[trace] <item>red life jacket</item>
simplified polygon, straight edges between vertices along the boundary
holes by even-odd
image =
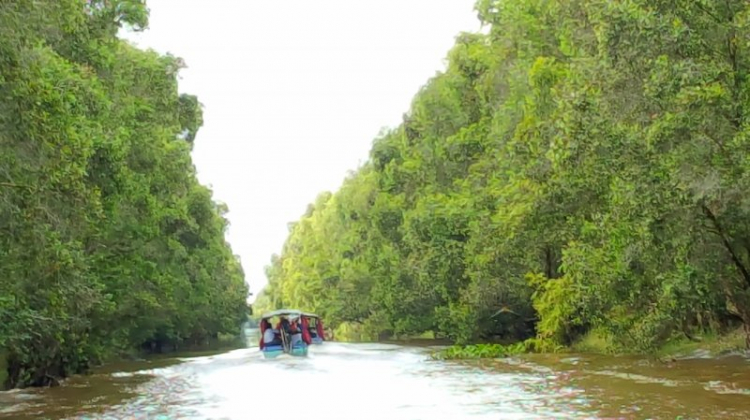
[[[322,321],[319,319],[317,319],[317,323],[316,328],[318,336],[323,340],[325,340],[323,325]]]
[[[264,339],[264,333],[266,329],[266,322],[261,321],[260,326],[261,337],[260,338],[259,347],[262,351],[263,350],[265,346]]]
[[[302,338],[305,343],[309,345],[312,342],[312,338],[309,329],[309,322],[308,318],[304,317],[302,319]]]

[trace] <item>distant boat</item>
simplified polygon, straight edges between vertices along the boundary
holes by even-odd
[[[322,320],[318,315],[310,313],[302,313],[302,321],[308,330],[311,336],[311,344],[322,344],[325,340],[325,335]],[[311,320],[314,325],[309,325]]]
[[[302,311],[291,309],[281,309],[263,314],[259,323],[261,331],[260,346],[265,358],[274,358],[286,353],[292,356],[302,357],[306,357],[308,353],[308,345],[312,342],[309,331],[305,329],[306,322],[305,320],[306,316]],[[264,342],[264,333],[269,326],[274,329],[277,334],[279,339],[277,343],[267,345]],[[278,319],[275,329],[270,322],[272,318]],[[286,322],[288,328],[283,328]],[[297,331],[292,333],[289,331]]]

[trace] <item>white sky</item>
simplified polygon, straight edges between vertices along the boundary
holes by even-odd
[[[228,237],[235,254],[240,255],[251,291],[255,294],[266,284],[264,268],[273,253],[279,253],[288,233],[287,223],[297,220],[321,191],[338,189],[347,172],[366,160],[372,141],[382,127],[396,127],[417,91],[436,71],[444,69],[444,59],[460,31],[477,31],[481,27],[473,9],[473,0],[149,0],[150,30],[125,36],[139,45],[185,58],[188,68],[181,71],[180,91],[197,95],[204,106],[204,124],[197,137],[193,155],[200,181],[213,188],[215,200],[228,203],[230,226]]]

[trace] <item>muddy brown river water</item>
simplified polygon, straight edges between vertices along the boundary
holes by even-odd
[[[309,358],[282,357],[265,361],[256,347],[203,356],[162,358],[106,366],[89,375],[72,378],[57,388],[22,390],[0,393],[0,419],[73,419],[234,420],[257,419],[353,420],[520,419],[750,419],[750,360],[738,356],[715,359],[687,359],[668,364],[641,358],[580,355],[537,355],[514,359],[462,362],[432,361],[428,359],[430,348],[384,344],[358,344],[327,343],[311,347]]]

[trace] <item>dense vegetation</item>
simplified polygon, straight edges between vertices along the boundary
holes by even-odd
[[[511,341],[531,338],[538,350],[567,345],[593,331],[618,347],[647,352],[670,338],[743,325],[750,331],[750,3],[734,0],[479,0],[475,8],[488,33],[461,33],[449,54],[447,69],[434,77],[417,94],[401,125],[375,139],[368,162],[349,177],[335,194],[323,193],[291,230],[285,246],[268,268],[269,284],[257,301],[261,307],[293,306],[318,312],[332,324],[357,324],[372,336],[409,335],[432,331],[465,343],[494,337]]]
[[[140,50],[117,38],[119,26],[145,27],[148,14],[142,0],[42,0],[0,2],[0,359],[0,366],[7,366],[5,386],[43,385],[132,348],[156,348],[238,332],[240,323],[247,317],[247,288],[241,267],[224,238],[226,208],[213,202],[210,191],[198,183],[190,155],[193,140],[202,121],[200,105],[194,96],[178,94],[176,76],[182,64],[178,58]]]
[[[433,360],[456,360],[479,359],[502,358],[519,355],[527,352],[531,350],[528,345],[532,341],[520,342],[509,345],[493,344],[482,344],[458,346],[451,346],[441,350],[432,352],[430,358]]]

